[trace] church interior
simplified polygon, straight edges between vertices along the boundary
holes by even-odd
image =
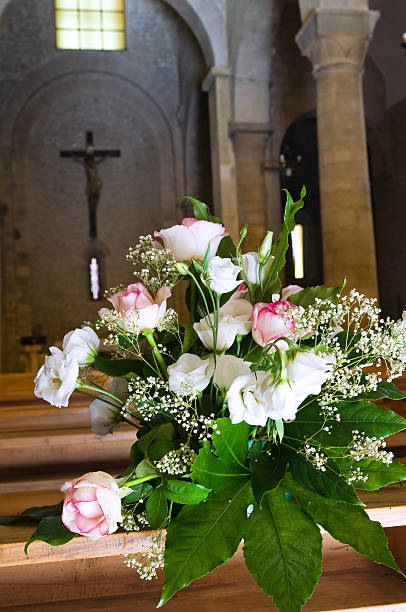
[[[67,408],[55,408],[34,397],[32,380],[50,346],[60,346],[64,333],[93,318],[105,303],[104,290],[132,280],[126,254],[138,237],[175,224],[189,214],[185,195],[207,203],[237,241],[240,228],[248,223],[247,248],[252,251],[270,229],[279,234],[287,189],[296,200],[305,184],[306,204],[296,217],[297,229],[288,254],[284,284],[356,287],[362,293],[378,299],[384,317],[400,318],[406,306],[406,176],[405,167],[406,133],[406,0],[0,0],[0,515],[13,515],[27,507],[57,503],[62,497],[58,488],[70,475],[96,469],[120,472],[135,434],[125,425],[113,436],[100,437],[91,433],[87,397],[74,397]],[[21,552],[26,532],[22,526],[7,534],[0,526],[0,611],[27,612],[70,609],[149,612],[155,608],[157,590],[133,577],[118,553],[119,532],[93,548],[86,541],[67,554],[35,543],[28,558]],[[390,569],[375,565],[326,534],[323,577],[305,611],[363,610],[390,612],[406,611],[406,583]],[[165,609],[204,612],[276,610],[242,567],[239,556],[169,602]],[[366,505],[385,528],[396,559],[406,572],[406,487],[400,483],[365,497]],[[406,432],[390,437],[388,443],[398,460],[406,463]],[[391,408],[406,416],[405,401],[387,402]],[[140,547],[139,535],[127,546]],[[396,382],[406,392],[406,377]]]

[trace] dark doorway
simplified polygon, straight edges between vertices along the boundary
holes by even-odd
[[[317,135],[317,126],[315,117],[309,117],[298,120],[290,126],[286,133],[281,146],[281,169],[280,174],[281,188],[286,189],[290,192],[294,200],[298,199],[302,186],[306,186],[307,193],[304,208],[297,213],[296,218],[297,225],[302,226],[303,240],[303,276],[296,277],[292,249],[290,248],[287,255],[286,284],[313,285],[323,284],[322,238],[321,231],[320,199],[319,186]],[[284,192],[282,192],[282,211],[286,200]],[[298,269],[296,264],[296,273]]]

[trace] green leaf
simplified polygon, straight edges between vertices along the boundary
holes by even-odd
[[[158,608],[172,597],[175,592],[197,579],[207,574],[233,556],[243,535],[244,526],[247,519],[247,509],[252,501],[252,496],[248,479],[239,483],[232,493],[225,495],[218,494],[212,497],[196,506],[184,506],[178,516],[171,521],[167,529],[165,553],[165,580],[161,599]]]
[[[162,486],[158,486],[149,496],[146,505],[146,510],[148,522],[153,529],[160,529],[164,524],[168,514],[167,502],[165,492]]]
[[[347,446],[352,440],[354,430],[358,430],[369,436],[376,436],[380,439],[406,429],[406,420],[390,410],[365,401],[347,401],[338,403],[337,408],[340,415],[340,421],[328,421],[331,429],[331,435],[322,430],[324,419],[320,414],[321,409],[316,400],[299,410],[294,421],[285,425],[286,436],[304,440],[312,435],[317,440],[329,446]]]
[[[42,518],[36,530],[26,544],[24,550],[26,555],[29,545],[36,541],[43,541],[53,546],[57,546],[65,544],[76,536],[76,534],[71,532],[67,528],[62,522],[61,516],[49,516]]]
[[[185,199],[191,202],[193,206],[194,217],[199,220],[204,220],[216,223],[222,223],[221,219],[220,219],[212,214],[208,206],[204,203],[196,199],[186,195]]]
[[[174,441],[170,440],[155,440],[151,445],[148,452],[149,459],[154,462],[158,461],[165,455],[171,451],[179,448],[179,442]]]
[[[212,452],[210,442],[205,443],[192,467],[192,477],[195,482],[215,491],[229,487],[233,488],[241,479],[246,479],[249,475],[249,470],[246,464],[248,445],[249,425],[244,422],[237,424],[232,424],[229,418],[216,419],[217,429],[212,438],[214,452]]]
[[[343,501],[353,504],[362,504],[355,492],[354,488],[345,481],[340,475],[340,470],[331,459],[325,465],[326,470],[322,471],[316,468],[304,458],[297,454],[292,454],[290,464],[291,472],[294,480],[307,490],[315,492],[324,497],[338,501]]]
[[[127,495],[123,500],[123,504],[135,503],[143,499],[147,498],[150,493],[152,492],[153,488],[148,482],[144,482],[137,485],[132,486],[133,492]]]
[[[273,294],[279,291],[281,286],[280,273],[286,262],[286,253],[289,247],[289,236],[295,226],[295,215],[304,205],[303,199],[306,193],[305,189],[302,189],[300,201],[294,202],[289,192],[285,190],[287,198],[285,207],[284,220],[278,239],[273,245],[271,253],[274,258],[267,272],[263,282],[264,290],[262,301],[269,302]]]
[[[374,401],[376,400],[383,399],[399,400],[406,399],[406,394],[395,386],[394,384],[386,381],[379,382],[375,391],[371,391],[363,395],[363,399]]]
[[[10,517],[0,518],[0,525],[8,525],[17,522],[29,522],[34,520],[39,522],[42,518],[46,517],[50,517],[61,516],[62,512],[63,504],[63,500],[57,504],[49,506],[36,507],[32,507],[25,510],[20,514],[16,516]]]
[[[360,468],[362,474],[368,476],[368,481],[354,481],[353,485],[356,489],[369,490],[377,490],[389,484],[402,481],[406,479],[406,465],[395,461],[388,465],[373,459],[363,459],[359,462],[355,462],[350,459],[347,458],[343,459],[337,459],[336,462],[340,469],[349,470],[353,468]]]
[[[138,449],[142,452],[147,454],[150,446],[154,440],[173,440],[175,432],[175,428],[173,423],[164,423],[155,427],[149,432],[141,436],[138,441]]]
[[[285,475],[287,464],[286,459],[282,456],[270,456],[263,451],[262,453],[255,456],[250,459],[251,479],[252,487],[256,502],[261,506],[263,498],[268,492],[277,487]]]
[[[288,476],[286,484],[287,488],[294,496],[300,504],[305,512],[309,514],[317,524],[321,525],[336,539],[352,547],[360,553],[368,557],[377,563],[385,565],[394,569],[400,571],[388,547],[387,537],[380,523],[370,520],[366,512],[358,506],[332,501],[305,490],[299,486]]]
[[[154,474],[155,474],[159,471],[146,459],[144,459],[138,464],[136,468],[135,473],[136,478],[140,478]]]
[[[301,607],[311,595],[321,574],[322,540],[319,528],[312,519],[293,502],[286,499],[283,487],[278,487],[264,496],[262,508],[255,508],[248,521],[248,527],[244,535],[244,557],[248,568],[257,583],[268,595],[273,597],[273,602],[281,612],[300,612]]]
[[[314,304],[316,298],[324,300],[329,300],[335,303],[337,303],[338,298],[342,290],[342,287],[327,287],[320,285],[321,286],[308,287],[299,292],[289,296],[288,301],[299,306],[306,307]]]
[[[182,349],[182,353],[184,353],[188,352],[193,345],[194,345],[198,338],[198,336],[193,327],[193,323],[192,323],[186,327],[184,333]]]
[[[143,361],[132,359],[119,359],[115,360],[111,359],[106,359],[97,354],[95,357],[95,367],[108,376],[119,377],[123,377],[131,373],[138,375],[142,375],[143,369]]]
[[[164,490],[167,498],[172,501],[181,504],[193,505],[198,504],[206,499],[211,490],[199,485],[179,480],[171,479],[164,482]]]

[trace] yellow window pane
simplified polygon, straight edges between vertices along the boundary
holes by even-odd
[[[77,29],[79,25],[78,20],[78,16],[76,11],[63,10],[57,10],[55,15],[56,23],[56,28],[71,29]]]
[[[124,9],[124,4],[123,0],[101,0],[103,10],[116,11],[123,11]]]
[[[95,31],[80,31],[80,49],[102,49],[102,43],[101,32]]]
[[[101,30],[101,23],[100,12],[86,11],[80,11],[80,28],[88,30]]]
[[[96,10],[96,11],[100,10],[101,6],[100,5],[100,0],[79,0],[79,7],[82,11],[83,9],[88,10]]]
[[[108,12],[103,14],[103,30],[124,30],[124,14],[119,12]]]
[[[79,35],[78,31],[68,30],[56,30],[56,44],[57,48],[62,49],[79,49]]]
[[[55,8],[58,9],[77,9],[78,5],[77,0],[55,0]]]
[[[291,235],[292,243],[293,257],[294,271],[294,275],[296,279],[300,279],[304,278],[304,256],[303,233],[303,227],[301,224],[297,224],[294,229]]]
[[[125,36],[124,32],[111,32],[103,31],[103,50],[121,50],[125,49]]]

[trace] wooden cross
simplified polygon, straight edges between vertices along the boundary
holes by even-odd
[[[85,169],[87,181],[86,190],[86,195],[88,200],[89,214],[89,236],[92,240],[97,238],[97,222],[96,211],[102,188],[102,181],[98,172],[98,165],[110,157],[121,157],[121,150],[95,150],[93,143],[93,132],[86,131],[86,148],[83,150],[66,150],[60,152],[60,157],[65,158],[73,158],[74,161],[82,165]]]

